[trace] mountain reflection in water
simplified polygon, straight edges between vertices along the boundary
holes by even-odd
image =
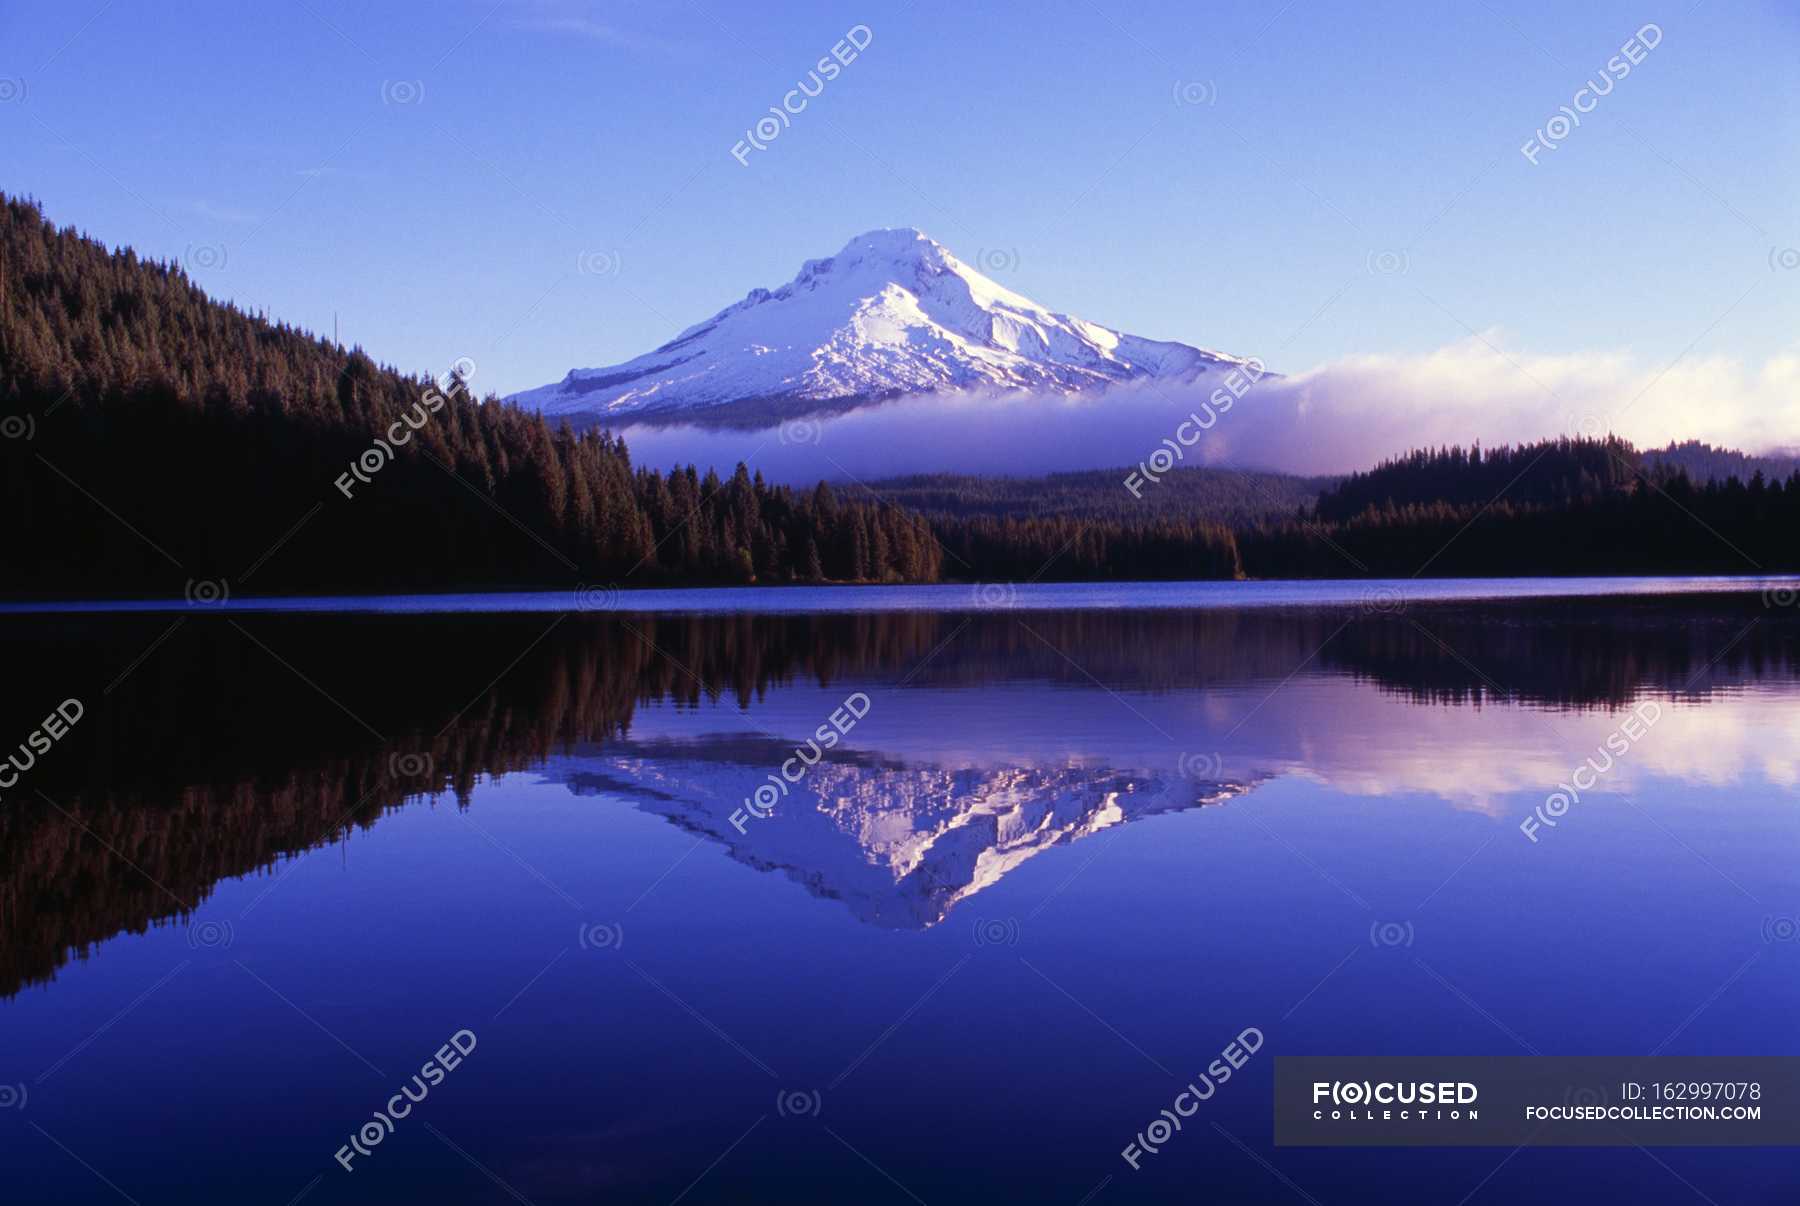
[[[1479,810],[1507,791],[1549,788],[1618,724],[1618,711],[1651,697],[1706,718],[1636,756],[1645,769],[1714,781],[1754,764],[1775,781],[1796,781],[1790,754],[1734,744],[1749,710],[1789,709],[1797,664],[1796,620],[1747,595],[1305,610],[813,615],[337,616],[324,615],[16,617],[0,630],[11,686],[1,707],[5,733],[27,734],[64,698],[83,699],[87,715],[0,803],[0,993],[43,982],[111,936],[187,918],[222,879],[263,872],[415,802],[445,796],[478,811],[477,784],[503,774],[539,774],[579,794],[622,798],[885,928],[929,927],[1028,859],[1144,817],[1213,804],[1248,805],[1259,785],[1286,774],[1310,775],[1353,795],[1416,791]],[[852,690],[870,696],[870,712],[764,816],[740,814],[745,802]]]

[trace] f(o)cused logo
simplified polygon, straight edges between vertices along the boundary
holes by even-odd
[[[1173,84],[1172,92],[1174,103],[1180,106],[1214,106],[1218,98],[1218,89],[1213,81],[1177,81]]]
[[[204,271],[222,269],[227,265],[227,249],[221,244],[189,244],[185,250],[182,260],[185,267],[190,271]]]
[[[601,923],[592,923],[581,927],[579,933],[579,944],[582,949],[616,949],[622,946],[623,935],[621,927],[615,924]]]
[[[577,259],[578,274],[590,276],[618,277],[622,270],[622,257],[619,252],[606,250],[589,250],[581,253]]]
[[[397,753],[390,756],[389,765],[391,773],[398,778],[411,779],[424,777],[431,774],[434,764],[432,756],[427,753]]]
[[[758,786],[754,793],[745,800],[745,807],[750,813],[760,819],[765,818],[771,814],[775,805],[781,798],[782,793],[774,784],[765,783]]]
[[[972,590],[972,599],[976,606],[986,608],[998,608],[1011,607],[1017,602],[1018,589],[1013,583],[977,583]]]
[[[1370,934],[1371,945],[1377,947],[1412,947],[1415,935],[1413,923],[1409,921],[1401,922],[1396,921],[1378,922],[1371,923]]]
[[[195,606],[214,606],[221,605],[229,601],[230,593],[228,583],[222,579],[210,580],[190,580],[186,584],[185,592],[186,603]]]
[[[1564,1100],[1566,1105],[1579,1108],[1590,1108],[1604,1106],[1610,1104],[1610,1094],[1603,1087],[1585,1086],[1568,1086],[1565,1090]]]
[[[987,274],[1002,274],[1016,270],[1020,264],[1020,256],[1017,249],[991,249],[983,248],[978,251],[975,258],[974,266],[980,271]]]
[[[1363,598],[1363,609],[1371,614],[1384,615],[1394,615],[1402,613],[1406,607],[1406,598],[1401,589],[1395,586],[1379,586],[1366,591]]]
[[[983,919],[976,922],[974,928],[974,938],[977,946],[1002,945],[1017,945],[1020,937],[1020,924],[1015,918],[1004,919]]]
[[[783,1117],[818,1117],[822,1107],[822,1094],[818,1091],[789,1090],[778,1093],[777,1100],[777,1113]]]
[[[1209,782],[1221,779],[1223,772],[1223,759],[1218,753],[1183,753],[1178,762],[1179,772],[1183,778]]]
[[[1601,416],[1591,413],[1576,415],[1571,413],[1564,416],[1574,433],[1584,438],[1596,440],[1610,432],[1610,424]]]
[[[27,1103],[27,1088],[22,1082],[13,1084],[0,1084],[0,1109],[23,1109]]]
[[[574,596],[575,608],[582,611],[611,610],[617,606],[620,590],[616,585],[596,586],[581,585],[577,588]]]
[[[30,440],[35,438],[36,430],[36,420],[34,415],[10,415],[0,419],[0,437],[9,440]]]
[[[1405,273],[1409,266],[1409,257],[1405,251],[1389,250],[1371,250],[1367,257],[1367,268],[1371,275],[1400,275]]]
[[[193,923],[188,929],[187,938],[188,944],[195,949],[226,949],[233,943],[234,931],[229,921],[219,920],[207,920]]]
[[[822,441],[823,428],[821,423],[810,419],[794,419],[783,423],[778,430],[778,441],[787,446],[818,444]]]

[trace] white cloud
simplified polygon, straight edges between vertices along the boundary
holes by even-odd
[[[1564,434],[1616,432],[1644,448],[1692,438],[1758,453],[1800,445],[1800,354],[1785,354],[1757,366],[1724,357],[1685,357],[1670,366],[1617,351],[1545,356],[1511,349],[1492,331],[1421,355],[1360,355],[1281,379],[1266,379],[1182,452],[1181,463],[1263,467],[1306,473],[1332,473],[1361,468],[1416,447],[1481,442],[1485,447]],[[777,481],[933,472],[1033,474],[1076,469],[1135,466],[1155,452],[1222,382],[1215,375],[1197,387],[1133,384],[1082,397],[963,394],[910,398],[816,422],[816,440],[790,432],[700,432],[691,428],[631,430],[626,437],[639,463],[664,466],[678,460],[728,467],[741,458]]]
[[[1659,365],[1620,351],[1565,355],[1531,354],[1507,348],[1501,335],[1491,332],[1417,356],[1361,356],[1339,361],[1282,381],[1268,392],[1259,422],[1225,434],[1237,455],[1279,457],[1283,468],[1324,472],[1354,468],[1413,447],[1451,443],[1495,445],[1563,434],[1615,432],[1644,448],[1692,438],[1759,453],[1800,443],[1800,356],[1787,354],[1754,366],[1727,357],[1690,357]]]

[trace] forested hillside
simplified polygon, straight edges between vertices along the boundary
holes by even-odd
[[[1611,437],[1604,439],[1563,439],[1516,447],[1419,449],[1344,479],[1322,493],[1314,510],[1318,519],[1335,522],[1350,520],[1372,509],[1387,510],[1440,502],[1455,507],[1484,504],[1500,496],[1516,507],[1557,506],[1606,496],[1627,488],[1643,467],[1641,458],[1629,444]]]
[[[1239,552],[1249,572],[1260,577],[1367,576],[1506,576],[1644,573],[1751,574],[1800,570],[1800,472],[1775,482],[1757,473],[1747,482],[1732,477],[1697,486],[1679,469],[1648,461],[1627,442],[1610,439],[1557,439],[1515,448],[1420,450],[1349,478],[1324,492],[1312,512],[1292,522],[1238,530]]]
[[[1140,490],[1141,498],[1123,487],[1129,468],[1056,473],[1040,477],[985,477],[949,474],[920,474],[875,481],[871,486],[884,498],[934,517],[1016,518],[1025,516],[1137,524],[1150,511],[1164,521],[1195,521],[1233,526],[1289,517],[1312,504],[1338,478],[1297,476],[1267,471],[1179,466],[1162,474],[1152,491]]]
[[[455,587],[817,579],[932,580],[941,557],[924,521],[891,505],[769,486],[741,469],[726,481],[690,468],[661,472],[633,465],[622,442],[604,433],[574,434],[510,406],[475,400],[460,375],[414,377],[306,333],[212,301],[177,266],[150,262],[49,224],[34,203],[8,199],[0,209],[0,427],[4,501],[13,523],[0,589],[6,594],[180,594],[191,580],[245,591],[438,589]]]
[[[1697,444],[1645,455],[1618,439],[1552,441],[1518,448],[1421,450],[1338,481],[1213,469],[1173,472],[1142,498],[1125,489],[1123,469],[1006,480],[927,475],[864,486],[794,488],[769,484],[740,464],[733,475],[636,465],[618,436],[551,426],[540,416],[474,394],[481,367],[460,361],[435,378],[407,375],[362,353],[212,300],[179,269],[50,225],[33,202],[0,198],[0,496],[11,522],[0,597],[181,596],[591,587],[580,599],[612,604],[620,587],[722,583],[1015,581],[1657,572],[1750,573],[1800,567],[1800,475],[1709,476],[1749,459]],[[1682,464],[1702,466],[1711,479],[1694,486]]]
[[[1789,454],[1754,456],[1736,450],[1714,446],[1704,442],[1691,440],[1679,443],[1672,442],[1665,448],[1646,450],[1643,456],[1647,464],[1681,470],[1697,483],[1735,478],[1748,482],[1760,471],[1767,479],[1785,479],[1800,469],[1800,456]]]

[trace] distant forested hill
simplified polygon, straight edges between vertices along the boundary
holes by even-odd
[[[1244,565],[1255,576],[1511,576],[1643,573],[1751,574],[1800,570],[1800,472],[1775,481],[1758,474],[1746,481],[1733,477],[1697,485],[1680,468],[1645,457],[1621,439],[1564,439],[1514,447],[1420,450],[1349,477],[1324,491],[1312,511],[1296,521],[1240,528],[1236,535]]]
[[[968,476],[947,474],[913,475],[873,482],[873,488],[883,497],[932,516],[1046,517],[1131,523],[1142,521],[1148,510],[1165,520],[1193,520],[1234,525],[1288,517],[1316,502],[1322,490],[1339,479],[1327,477],[1300,477],[1267,471],[1180,467],[1163,474],[1158,482],[1139,491],[1147,497],[1136,497],[1122,486],[1130,468],[1058,473],[1036,478]]]
[[[1748,483],[1759,471],[1769,480],[1787,479],[1800,469],[1800,455],[1773,455],[1755,456],[1697,441],[1670,444],[1665,448],[1648,450],[1643,454],[1646,464],[1684,471],[1695,482],[1721,481],[1734,477]]]
[[[465,365],[435,381],[380,365],[364,354],[213,301],[175,265],[152,262],[48,223],[35,203],[0,197],[0,494],[12,523],[0,586],[6,596],[219,594],[629,583],[934,579],[942,556],[924,520],[890,504],[767,485],[743,469],[726,479],[688,467],[663,473],[633,466],[623,442],[602,433],[574,434],[510,406],[472,397]]]
[[[1717,474],[1765,467],[1699,444],[1643,456],[1621,441],[1563,440],[1516,448],[1422,450],[1337,481],[1228,470],[1180,469],[1133,494],[1120,469],[1027,480],[935,476],[799,489],[768,484],[741,465],[731,474],[636,466],[618,436],[551,427],[542,417],[473,393],[480,366],[458,362],[436,378],[407,375],[362,353],[212,300],[179,269],[53,226],[34,203],[0,196],[0,500],[10,521],[0,598],[156,596],[211,601],[226,595],[571,587],[576,602],[622,604],[614,586],[811,582],[1044,581],[1313,576],[1757,571],[1800,567],[1800,476]]]
[[[1323,492],[1315,508],[1318,519],[1341,523],[1371,510],[1442,503],[1455,507],[1484,504],[1502,495],[1513,506],[1561,506],[1576,500],[1596,498],[1626,488],[1643,468],[1642,457],[1626,442],[1611,438],[1601,440],[1563,439],[1516,447],[1420,449],[1350,476]]]
[[[600,431],[578,433],[472,391],[480,367],[460,363],[435,380],[379,364],[363,353],[212,300],[175,265],[150,261],[48,222],[36,203],[0,196],[0,496],[14,525],[0,577],[0,597],[156,596],[520,588],[607,584],[582,598],[611,601],[618,586],[1051,577],[1232,577],[1239,568],[1230,527],[1145,508],[1128,520],[1079,522],[1057,517],[926,517],[861,487],[793,489],[769,484],[740,465],[730,478],[689,466],[663,472],[634,465],[622,440]]]

